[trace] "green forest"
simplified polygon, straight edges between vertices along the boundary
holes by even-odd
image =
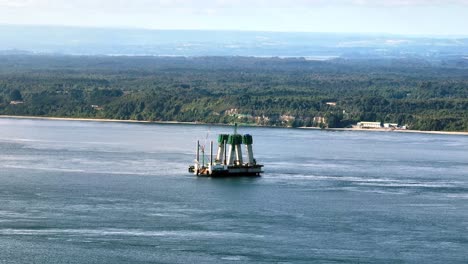
[[[241,123],[255,125],[300,127],[316,126],[334,128],[347,127],[360,121],[370,121],[396,123],[418,130],[468,131],[468,60],[453,60],[427,61],[419,58],[407,59],[390,58],[386,59],[337,59],[326,61],[315,61],[298,58],[210,57],[146,57],[104,56],[20,55],[2,55],[0,59],[0,115],[95,118],[130,120],[199,122],[210,123]]]

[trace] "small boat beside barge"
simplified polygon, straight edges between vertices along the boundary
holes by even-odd
[[[197,141],[195,164],[189,167],[189,172],[199,176],[213,177],[256,176],[261,176],[263,165],[257,163],[256,159],[254,158],[252,146],[253,142],[253,138],[250,134],[241,135],[237,133],[237,124],[235,127],[234,134],[222,134],[218,135],[218,142],[217,153],[215,158],[213,161],[213,141],[210,142],[209,158],[205,159],[205,146],[200,145],[200,141]],[[244,145],[246,152],[246,159],[244,159],[242,152],[242,145]]]

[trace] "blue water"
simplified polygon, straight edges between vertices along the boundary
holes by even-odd
[[[170,125],[0,119],[0,263],[312,263],[468,263],[468,136],[357,132],[332,132],[295,129],[240,128],[240,132],[253,134],[256,159],[265,164],[265,174],[260,178],[221,179],[197,178],[187,173],[187,167],[193,162],[196,139],[216,138],[217,133],[231,131],[230,127],[182,125]]]

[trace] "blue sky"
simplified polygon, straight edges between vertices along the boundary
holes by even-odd
[[[332,0],[168,0],[19,0],[0,0],[0,24],[57,25],[65,25],[103,27],[123,27],[161,29],[211,29],[277,31],[330,32],[353,33],[379,33],[433,35],[447,35],[468,36],[468,0]]]

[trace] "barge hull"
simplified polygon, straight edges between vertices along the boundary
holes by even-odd
[[[200,174],[197,176],[202,177],[223,178],[228,177],[258,177],[262,176],[259,174],[262,172],[252,172],[238,173],[220,172],[214,172],[211,174]]]
[[[232,170],[212,171],[211,174],[207,175],[198,175],[201,176],[220,177],[259,177],[261,173],[263,173],[264,172],[258,169],[250,169],[239,168],[241,169]]]
[[[253,177],[262,176],[259,174],[263,173],[262,169],[263,165],[256,165],[252,166],[238,166],[240,167],[234,166],[224,167],[224,169],[210,169],[210,167],[204,167],[197,169],[192,166],[189,168],[189,172],[196,174],[197,176],[206,177]]]

